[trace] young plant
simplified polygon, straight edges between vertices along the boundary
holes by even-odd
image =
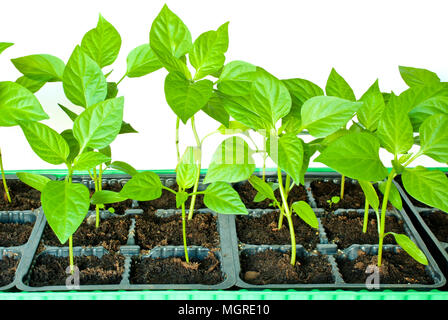
[[[48,119],[48,115],[43,110],[41,105],[35,96],[28,90],[20,84],[8,81],[0,82],[0,127],[9,127],[18,125],[20,121],[38,121]],[[0,149],[0,168],[4,192],[4,197],[5,201],[11,203],[11,196],[8,188],[3,165],[2,153]],[[0,54],[9,47],[13,45],[12,43],[0,42]]]
[[[334,204],[338,204],[340,202],[341,198],[338,196],[335,196],[331,197],[331,199],[328,199],[327,202],[329,205],[329,206],[331,210],[331,206]]]

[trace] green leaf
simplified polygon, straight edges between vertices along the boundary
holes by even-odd
[[[109,167],[114,169],[119,170],[128,174],[131,176],[134,176],[139,173],[138,172],[136,169],[129,164],[125,162],[121,161],[113,161],[109,166]]]
[[[428,265],[428,261],[425,255],[411,239],[407,236],[403,234],[398,234],[393,232],[389,232],[388,234],[392,234],[394,237],[398,245],[405,251],[414,259],[418,262],[424,265]]]
[[[398,100],[395,96],[391,96],[389,103],[385,109],[379,122],[376,134],[380,141],[382,146],[388,151],[396,155],[405,153],[413,146],[413,129],[405,108]]]
[[[138,131],[133,128],[132,125],[124,121],[123,121],[120,129],[119,134],[136,133],[138,133]]]
[[[112,152],[110,145],[98,150],[98,152],[99,152],[104,155],[108,158],[109,158],[108,161],[105,161],[105,165],[108,166],[111,164]]]
[[[73,130],[72,129],[68,129],[66,130],[65,130],[60,134],[68,144],[70,152],[68,157],[66,161],[71,164],[79,153],[80,149],[78,141],[76,139],[73,134]]]
[[[153,200],[159,198],[162,194],[162,184],[158,175],[152,172],[148,171],[146,172],[140,172],[135,175],[125,184],[120,192],[120,195],[129,199],[140,201],[148,201]]]
[[[222,125],[216,130],[219,131],[220,134],[226,135],[231,134],[244,133],[251,129],[247,126],[237,121],[229,121],[229,125],[228,126]]]
[[[118,90],[117,83],[113,82],[107,82],[107,92],[106,99],[108,99],[115,98],[118,94]]]
[[[378,212],[379,208],[379,199],[376,191],[372,184],[369,181],[359,180],[358,181],[368,202],[371,207],[377,212]]]
[[[389,201],[393,206],[399,210],[403,209],[402,208],[402,201],[401,196],[396,186],[392,182],[389,194]],[[378,182],[378,188],[384,196],[387,182],[385,181],[382,181]]]
[[[34,152],[43,160],[51,164],[58,165],[66,162],[70,152],[69,146],[62,136],[57,133],[56,131],[41,123],[29,121],[24,121],[20,123],[20,125],[25,135],[25,136]]]
[[[419,128],[420,138],[421,152],[426,155],[441,163],[448,163],[448,114],[435,114],[425,120]]]
[[[325,89],[327,96],[332,96],[341,98],[347,100],[352,101],[356,101],[356,98],[352,89],[342,76],[339,75],[333,67],[327,81]]]
[[[78,115],[66,107],[58,103],[58,105],[70,119],[74,122],[78,116]]]
[[[5,42],[0,42],[0,54],[5,50],[15,44],[12,43],[6,42]]]
[[[31,173],[23,172],[19,172],[15,174],[22,182],[35,189],[41,192],[42,192],[46,184],[51,180],[47,177],[40,175]]]
[[[355,113],[363,104],[359,102],[353,102],[343,99],[335,97],[318,96],[311,98],[304,103],[301,110],[302,122],[302,127],[307,129],[311,135],[317,138],[324,137],[338,130],[342,127],[346,125],[349,120],[352,119]]]
[[[232,61],[224,66],[218,81],[217,86],[220,92],[230,96],[240,96],[249,94],[256,76],[257,67],[249,63],[242,61]]]
[[[48,115],[45,113],[36,97],[28,90],[16,83],[7,81],[5,82],[0,82],[0,126],[6,126],[6,127],[18,125],[20,121],[26,120],[33,121],[38,121],[48,119]]]
[[[76,105],[88,107],[104,100],[107,94],[107,82],[98,64],[93,60],[77,45],[68,62],[63,75],[63,87],[65,94],[70,101]]]
[[[221,98],[214,92],[207,103],[202,109],[207,115],[226,126],[227,127],[229,126],[229,122],[230,116],[225,109],[222,102]]]
[[[254,172],[256,165],[252,156],[254,152],[245,141],[245,140],[240,137],[234,136],[223,141],[217,148],[210,163],[204,182],[206,184],[219,181],[231,183],[242,181],[248,179],[250,175]]]
[[[356,180],[379,181],[385,178],[387,174],[387,170],[382,163],[379,157],[379,151],[380,145],[378,140],[371,133],[351,133],[341,137],[332,143],[325,149],[321,153],[314,161],[320,162],[325,164],[331,168],[344,175]]]
[[[444,173],[438,170],[429,170],[421,166],[418,166],[414,168],[406,168],[402,175],[403,186],[410,195],[416,199],[428,205],[439,209],[448,213],[448,178]]]
[[[101,68],[112,64],[118,56],[121,46],[121,37],[117,30],[105,19],[100,14],[96,29],[92,29],[85,34],[82,40],[81,45],[82,50],[88,54]]]
[[[216,182],[209,185],[205,191],[204,200],[204,204],[210,209],[218,213],[225,214],[248,214],[248,212],[240,198],[237,192],[228,184],[224,182]]]
[[[316,215],[310,205],[304,201],[293,202],[292,208],[297,215],[305,222],[310,226],[313,228],[317,229],[319,225]]]
[[[258,194],[260,194],[265,198],[267,198],[273,201],[276,201],[273,188],[266,182],[264,181],[260,178],[252,174],[248,180],[249,182],[253,187],[254,189],[258,191]]]
[[[190,61],[192,66],[197,70],[194,78],[196,80],[219,71],[223,67],[225,60],[224,54],[228,48],[228,22],[226,22],[215,31],[209,31],[202,34],[198,37],[194,43],[192,51],[189,56]]]
[[[448,115],[448,97],[442,96],[436,96],[423,101],[410,111],[408,114],[414,130],[414,132],[418,132],[421,125],[427,118],[433,115],[441,113]]]
[[[303,185],[305,185],[305,175],[308,169],[311,158],[315,153],[317,151],[317,147],[314,145],[310,143],[306,143],[302,141],[303,155],[303,160],[300,172],[300,180],[297,182]]]
[[[195,147],[188,146],[186,149],[180,161],[177,166],[176,171],[176,180],[180,188],[187,189],[191,187],[195,184],[199,171],[199,165],[198,165],[200,157],[200,150]]]
[[[427,85],[431,85],[438,84],[440,81],[439,77],[435,73],[425,69],[409,67],[399,66],[399,71],[404,81],[409,87]]]
[[[54,56],[46,54],[36,54],[32,55],[26,56],[11,60],[15,67],[25,76],[30,79],[39,81],[50,82],[62,81],[65,66],[64,62],[60,59]]]
[[[144,76],[158,70],[163,67],[153,50],[151,48],[149,44],[144,44],[137,47],[130,52],[127,58],[127,70],[126,75],[131,78]]]
[[[213,92],[213,83],[209,80],[202,80],[192,83],[184,77],[181,73],[176,72],[174,73],[169,73],[165,80],[165,95],[167,102],[176,115],[185,123],[197,112],[203,108],[207,103]]]
[[[62,245],[66,242],[70,236],[74,234],[84,219],[89,209],[90,195],[88,188],[84,185],[79,183],[68,183],[64,181],[49,181],[43,189],[41,196],[42,205],[47,221]]]
[[[40,90],[46,83],[46,81],[42,81],[36,80],[31,79],[25,76],[24,76],[17,78],[16,83],[17,83],[21,85],[33,93],[34,93]]]
[[[93,195],[91,199],[91,203],[95,205],[100,204],[108,204],[121,202],[127,200],[127,198],[122,196],[120,193],[112,191],[107,190],[103,190],[101,191],[96,191]]]
[[[182,206],[187,200],[189,196],[187,192],[183,191],[180,191],[176,193],[176,207],[178,208]]]
[[[91,152],[86,152],[81,154],[76,157],[74,161],[74,165],[73,169],[78,171],[89,170],[98,166],[101,164],[111,161],[111,158],[99,152],[89,151]]]
[[[364,103],[362,107],[358,110],[357,117],[360,123],[368,130],[373,132],[377,129],[380,119],[385,108],[384,98],[379,88],[378,81],[377,79],[374,84],[367,90],[361,98],[360,101]]]
[[[404,91],[397,97],[395,97],[401,106],[403,106],[409,112],[422,103],[426,100],[438,96],[448,96],[448,87],[445,83],[441,83],[437,85],[427,86],[421,86],[411,87]]]
[[[119,97],[101,102],[88,108],[78,116],[74,123],[73,130],[75,138],[79,141],[81,152],[87,147],[95,149],[101,149],[109,145],[113,141],[114,141],[119,132],[123,117],[124,99],[123,97]]]
[[[267,151],[271,159],[296,182],[299,183],[301,179],[301,170],[303,162],[303,147],[302,140],[293,134],[286,134],[278,138],[273,136],[268,139],[267,144]]]

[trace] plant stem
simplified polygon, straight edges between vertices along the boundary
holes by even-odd
[[[264,183],[265,181],[266,165],[266,160],[268,155],[267,154],[266,147],[267,139],[263,137],[264,145],[263,163],[262,175],[262,179]]]
[[[287,198],[289,194],[290,180],[290,176],[288,175],[286,176],[285,189],[285,194],[286,198]],[[278,224],[278,229],[280,229],[282,228],[283,220],[283,214],[280,214]],[[282,203],[282,209],[284,209],[285,204],[286,206],[289,204]]]
[[[198,169],[195,183],[193,189],[193,194],[191,200],[189,212],[188,216],[188,220],[190,220],[193,218],[194,208],[195,208],[196,194],[198,187],[200,178],[201,164],[202,152],[201,147],[202,149],[201,141],[197,133],[195,125],[194,116],[192,116],[191,121],[192,128],[195,138],[197,144],[198,152],[199,150],[198,163]]]
[[[75,273],[74,272],[74,266],[73,249],[73,240],[71,235],[69,238],[69,252],[70,270],[71,274]]]
[[[365,197],[365,205],[364,218],[363,229],[363,233],[366,233],[367,230],[368,218],[369,203],[367,199],[367,197]]]
[[[345,177],[346,176],[342,175],[341,180],[340,198],[342,200],[344,196],[345,186]]]
[[[180,158],[179,141],[179,131],[180,119],[181,118],[177,117],[176,124],[176,143],[177,159],[178,164],[180,162]]]
[[[11,198],[9,192],[9,190],[7,184],[4,170],[3,166],[1,150],[0,151],[0,167],[2,178],[4,188],[5,200],[6,198],[8,202],[11,203]]]
[[[127,75],[127,72],[124,76],[123,74],[123,76],[117,83],[117,87]]]
[[[393,179],[395,175],[395,171],[396,170],[392,169],[388,177],[384,194],[381,211],[381,215],[380,222],[381,224],[379,237],[378,262],[378,267],[381,267],[383,241],[384,237],[385,225],[385,218],[389,196]]]
[[[182,203],[182,224],[183,240],[185,256],[186,262],[189,263],[188,250],[187,246],[186,231],[186,216],[185,207],[185,203],[186,202]]]
[[[97,170],[98,169],[94,168],[93,173],[94,178],[95,192],[99,191],[98,183],[99,184],[97,173]],[[100,219],[99,208],[98,204],[95,205],[96,215],[95,228],[97,229],[99,226]]]
[[[291,240],[291,260],[290,264],[294,266],[296,262],[296,244],[294,227],[292,217],[289,215],[287,215],[287,219],[289,227]]]

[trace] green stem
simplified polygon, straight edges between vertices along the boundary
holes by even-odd
[[[95,167],[93,170],[94,182],[95,188],[95,192],[99,191],[99,186],[98,188],[99,183],[97,174],[97,170]],[[100,218],[99,207],[98,205],[99,204],[95,205],[96,215],[95,228],[97,229],[99,226]]]
[[[378,264],[378,267],[381,267],[382,254],[385,225],[385,219],[388,201],[392,182],[395,175],[395,171],[396,170],[392,169],[388,177],[385,190],[381,209],[381,213],[380,224],[381,224],[379,238]]]
[[[176,143],[177,159],[178,164],[180,162],[180,158],[179,141],[179,131],[180,119],[181,118],[177,117],[176,124]]]
[[[365,197],[365,205],[364,218],[363,229],[363,233],[366,233],[367,229],[368,221],[368,217],[369,203],[367,199],[367,197]]]
[[[263,155],[263,161],[262,178],[263,182],[265,181],[266,165],[267,156],[266,147],[267,139],[265,138],[263,138],[264,142],[264,147],[265,153]]]
[[[189,263],[188,251],[187,248],[186,229],[186,216],[185,207],[185,203],[186,202],[182,203],[182,225],[183,239],[185,258],[187,263]]]
[[[117,83],[117,87],[127,75],[127,72],[124,76],[123,74],[123,76]]]
[[[71,235],[69,238],[69,252],[70,270],[71,274],[75,273],[74,272],[74,266],[73,249],[73,240]]]
[[[289,226],[291,241],[291,247],[292,245],[291,252],[291,260],[290,264],[294,266],[296,262],[296,244],[294,227],[292,217],[289,215],[287,215],[287,219]]]
[[[177,194],[177,192],[168,187],[162,185],[162,189],[164,189],[174,194]]]
[[[290,180],[290,176],[288,174],[286,177],[285,188],[285,192],[286,198],[288,197],[289,193]],[[278,229],[281,229],[283,224],[283,214],[280,214],[278,224]],[[284,210],[284,206],[286,205],[287,206],[289,205],[286,203],[282,203],[282,210]]]
[[[11,203],[11,199],[9,191],[7,184],[4,170],[3,166],[1,150],[0,151],[0,167],[2,178],[4,188],[5,196],[5,197],[9,203]]]
[[[341,180],[340,198],[342,200],[344,196],[345,186],[345,177],[346,176],[342,175]]]
[[[196,199],[196,195],[195,193],[197,192],[200,178],[201,164],[202,152],[201,147],[202,149],[201,141],[197,133],[195,125],[194,116],[192,116],[191,120],[192,130],[194,134],[197,145],[198,151],[199,151],[198,162],[198,169],[196,178],[195,183],[193,189],[193,194],[191,200],[189,212],[188,216],[188,220],[192,220],[195,206]]]

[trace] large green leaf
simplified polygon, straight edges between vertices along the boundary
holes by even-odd
[[[332,96],[341,98],[347,100],[352,101],[356,101],[354,93],[352,89],[342,76],[339,75],[333,67],[328,78],[325,89],[327,96]]]
[[[344,175],[357,180],[378,181],[384,179],[387,174],[387,170],[382,163],[379,157],[379,151],[380,145],[378,140],[371,133],[351,133],[343,136],[333,142],[325,149],[321,153],[314,161],[323,163]]]
[[[214,119],[222,124],[227,127],[229,126],[230,115],[228,113],[225,109],[221,98],[215,91],[210,98],[207,103],[202,109],[207,115]]]
[[[279,138],[274,136],[269,137],[267,143],[267,151],[270,157],[277,165],[280,168],[284,171],[298,184],[301,180],[301,170],[303,163],[303,145],[302,140],[293,134],[285,134]]]
[[[92,29],[85,34],[82,40],[81,45],[82,50],[88,54],[101,68],[112,64],[118,56],[121,46],[121,37],[117,30],[100,14],[96,28]]]
[[[234,136],[223,141],[217,148],[210,163],[204,182],[205,184],[220,181],[228,182],[230,183],[242,181],[248,179],[250,175],[254,172],[256,166],[252,156],[254,152],[249,146],[244,139]]]
[[[113,161],[109,166],[109,167],[114,169],[119,170],[128,174],[131,176],[134,176],[139,173],[138,172],[134,167],[127,163],[122,161]]]
[[[168,74],[165,80],[165,96],[168,104],[178,117],[185,123],[197,112],[206,105],[213,92],[213,83],[209,80],[202,80],[192,83],[180,73],[176,72]]]
[[[427,118],[435,114],[443,113],[448,115],[448,97],[444,96],[437,96],[425,100],[419,104],[414,108],[410,111],[408,115],[411,121],[414,131],[414,132],[418,132],[421,125]]]
[[[69,147],[65,139],[54,130],[47,126],[39,122],[25,121],[20,123],[20,125],[25,135],[25,136],[34,152],[43,160],[51,164],[58,165],[66,162],[70,152]]]
[[[98,166],[101,164],[111,161],[111,158],[99,152],[90,151],[81,154],[75,158],[74,162],[74,166],[73,169],[78,171],[89,170]]]
[[[191,187],[195,184],[197,177],[199,169],[198,163],[201,156],[200,154],[200,150],[195,147],[188,146],[186,149],[180,161],[177,166],[176,171],[176,180],[179,186],[183,189],[187,189]]]
[[[248,214],[248,212],[240,198],[238,194],[228,183],[222,182],[216,182],[209,185],[205,191],[204,200],[204,204],[210,209],[218,213],[225,214]]]
[[[428,261],[425,255],[422,250],[420,250],[416,244],[407,236],[403,234],[398,234],[393,232],[389,232],[388,234],[392,234],[394,237],[398,245],[405,251],[414,259],[418,262],[424,265],[428,265]]]
[[[6,42],[5,42],[0,42],[0,54],[5,50],[15,44],[12,43]]]
[[[372,184],[368,181],[360,180],[358,181],[369,204],[377,213],[379,209],[379,199],[376,191]]]
[[[416,107],[422,103],[426,100],[438,96],[448,96],[448,87],[447,83],[440,83],[436,85],[426,86],[419,86],[411,87],[404,91],[396,98],[400,105],[407,109],[407,112],[409,112]]]
[[[127,68],[126,75],[131,78],[136,77],[140,77],[151,73],[158,70],[163,67],[153,50],[151,48],[149,44],[144,44],[139,46],[134,49],[128,54],[127,61]]]
[[[63,76],[63,87],[65,94],[70,101],[76,105],[87,107],[102,101],[106,98],[107,92],[107,83],[103,73],[97,63],[92,59],[78,46],[77,46],[73,52],[65,68]]]
[[[425,120],[419,128],[420,138],[421,152],[426,155],[441,163],[448,163],[448,114],[435,114]]]
[[[41,192],[42,192],[46,184],[51,180],[47,177],[41,175],[25,172],[17,172],[16,174],[19,179],[24,183],[37,190]]]
[[[85,150],[86,147],[97,149],[101,149],[109,145],[113,141],[114,141],[119,132],[123,119],[124,97],[119,97],[101,102],[88,108],[77,117],[74,123],[73,130],[75,138],[79,141],[81,151]]]
[[[418,166],[414,168],[406,168],[402,175],[403,186],[410,195],[416,199],[430,206],[438,208],[448,213],[448,178],[444,173],[438,170],[429,170],[421,166]]]
[[[315,213],[308,203],[304,201],[298,201],[293,203],[292,208],[297,215],[305,222],[310,226],[313,228],[317,229],[319,227],[319,223]]]
[[[65,65],[63,61],[57,57],[51,55],[45,54],[35,54],[13,59],[11,60],[15,67],[25,76],[33,80],[49,82],[62,81]]]
[[[366,129],[370,131],[374,131],[377,129],[379,121],[381,117],[385,107],[384,99],[379,87],[377,79],[374,84],[364,93],[360,100],[364,103],[362,107],[358,110],[357,117],[359,121]]]
[[[251,90],[254,79],[255,81],[256,75],[257,67],[249,63],[242,61],[233,61],[226,64],[223,69],[220,75],[217,85],[219,90],[223,93],[230,96],[240,96],[249,94]]]
[[[363,104],[359,102],[353,102],[343,99],[335,97],[318,96],[308,99],[303,105],[301,110],[302,122],[302,127],[307,129],[311,135],[318,138],[326,136],[338,130],[342,127],[346,125],[349,120],[352,119],[355,113]]]
[[[399,66],[399,71],[404,81],[409,87],[427,85],[431,85],[438,84],[440,81],[439,77],[435,73],[425,69],[409,67]]]
[[[153,200],[159,198],[162,194],[162,184],[158,175],[152,172],[140,172],[135,175],[125,184],[120,192],[120,195],[126,198],[141,201],[148,201]]]
[[[24,87],[33,93],[34,93],[40,90],[46,83],[46,81],[34,80],[29,78],[25,76],[21,76],[16,80],[16,84],[17,83]]]
[[[224,54],[228,48],[228,22],[226,22],[215,31],[209,31],[202,34],[196,39],[192,50],[189,56],[190,61],[192,65],[196,69],[196,73],[194,79],[200,79],[208,75],[213,74],[218,71],[223,67],[225,60]]]
[[[43,210],[48,223],[61,243],[64,244],[72,234],[74,234],[84,219],[89,210],[90,194],[88,189],[85,185],[78,183],[68,183],[64,181],[49,181],[42,191],[41,198]]]
[[[100,191],[96,191],[93,195],[91,199],[91,203],[95,205],[100,204],[107,204],[121,202],[125,200],[127,200],[127,198],[122,196],[120,193],[112,191],[106,190],[102,190]]]
[[[20,121],[28,120],[31,121],[38,121],[48,119],[48,115],[43,110],[41,105],[35,96],[28,90],[17,83],[7,81],[5,82],[0,82],[0,126],[6,126],[6,127],[18,125]]]

